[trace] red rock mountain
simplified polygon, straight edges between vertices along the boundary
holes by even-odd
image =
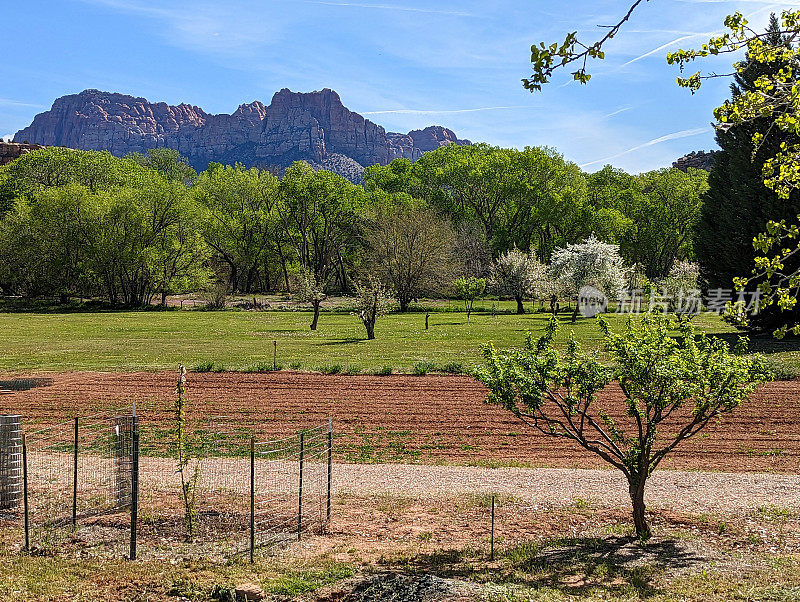
[[[426,152],[447,144],[469,145],[471,141],[459,140],[452,131],[440,126],[433,126],[403,134],[386,132],[384,128],[347,109],[336,92],[329,89],[307,93],[296,93],[284,88],[275,94],[268,107],[257,101],[241,105],[231,114],[212,115],[193,105],[157,103],[127,95],[91,90],[58,98],[50,110],[36,116],[31,125],[16,133],[14,141],[92,150],[107,150],[118,156],[157,147],[176,148],[196,169],[204,169],[210,161],[226,163],[240,162],[248,166],[287,166],[296,160],[305,160],[316,167],[329,169],[356,181],[360,180],[364,167],[375,164],[386,164],[399,157],[415,160]]]

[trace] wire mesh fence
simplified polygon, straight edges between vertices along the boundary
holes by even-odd
[[[26,431],[24,416],[0,416],[0,522],[11,528],[22,527],[21,547],[35,551],[66,549],[68,544],[91,548],[100,553],[136,557],[137,552],[162,557],[192,553],[225,556],[271,547],[323,529],[330,517],[332,423],[319,425],[289,437],[272,441],[255,441],[258,424],[244,425],[237,419],[223,416],[203,419],[192,426],[189,463],[178,465],[173,430],[159,421],[159,413],[119,408],[102,413]],[[186,502],[185,482],[195,483],[193,505]]]

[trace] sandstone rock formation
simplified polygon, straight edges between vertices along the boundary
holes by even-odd
[[[714,155],[721,151],[712,151],[708,152],[702,151],[694,151],[680,158],[672,164],[672,167],[685,171],[689,168],[702,169],[710,172],[713,167],[713,161]]]
[[[211,160],[226,163],[240,162],[248,166],[285,167],[295,160],[305,160],[319,168],[330,169],[355,181],[359,181],[364,167],[374,164],[385,164],[398,157],[415,160],[424,153],[446,144],[472,144],[459,138],[450,130],[436,125],[404,134],[386,133],[384,128],[347,109],[336,92],[329,89],[308,93],[297,93],[284,89],[275,94],[269,107],[257,101],[242,105],[231,114],[212,115],[193,105],[183,104],[173,106],[127,95],[90,90],[57,99],[50,110],[36,116],[31,125],[15,134],[15,141],[26,140],[40,144],[92,150],[107,150],[117,156],[163,146],[178,149],[196,169],[204,169]]]
[[[41,145],[24,143],[6,142],[0,140],[0,165],[4,165],[25,154],[33,150],[43,148]]]

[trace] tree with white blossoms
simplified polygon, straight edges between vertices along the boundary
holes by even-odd
[[[661,283],[661,292],[666,297],[670,310],[679,313],[685,313],[691,309],[687,304],[688,299],[699,296],[699,266],[696,262],[684,261],[675,261],[668,275]]]
[[[564,287],[567,294],[577,296],[584,286],[593,286],[609,297],[616,296],[624,286],[625,272],[618,245],[601,242],[592,234],[589,238],[579,243],[568,245],[553,252],[548,271],[549,275],[559,281]],[[577,304],[572,316],[572,322],[576,321],[579,308]]]
[[[767,131],[756,127],[749,141],[754,157],[770,139],[769,133],[778,132],[786,136],[775,153],[764,161],[762,171],[764,185],[786,201],[800,189],[800,145],[795,140],[800,134],[800,71],[797,67],[800,60],[800,8],[790,7],[783,10],[768,32],[755,30],[742,13],[736,12],[725,17],[723,30],[695,49],[678,49],[667,54],[667,62],[683,71],[697,61],[721,55],[735,55],[744,52],[746,60],[735,60],[731,73],[698,72],[677,78],[677,85],[695,93],[705,81],[734,76],[744,77],[747,71],[763,72],[749,86],[714,110],[717,130],[726,131],[733,127],[767,121]],[[777,326],[773,333],[780,339],[789,332],[800,336],[800,269],[796,266],[800,251],[800,214],[795,222],[784,219],[770,220],[753,242],[756,254],[752,276],[743,275],[733,281],[739,291],[755,285],[761,296],[758,312],[762,318],[771,309],[779,314],[761,326]],[[524,88],[538,92],[558,70],[571,66],[577,69],[571,73],[575,81],[586,84],[592,76],[587,70],[587,62],[605,59],[604,46],[618,35],[636,10],[650,0],[632,0],[616,24],[603,27],[603,35],[594,41],[581,41],[575,31],[566,34],[563,42],[533,44],[531,48],[532,74],[523,80]],[[729,317],[744,327],[749,325],[750,315],[741,300],[728,306]]]
[[[374,330],[377,318],[386,314],[394,300],[394,296],[391,290],[386,287],[373,276],[370,275],[365,282],[356,284],[356,306],[359,313],[359,316],[367,331],[367,338],[372,341],[375,337]]]
[[[540,282],[544,266],[533,254],[525,254],[515,247],[498,257],[492,264],[490,270],[489,284],[492,290],[498,294],[512,296],[517,304],[517,314],[525,314],[523,302],[524,298],[532,296],[536,291],[537,286]]]
[[[298,277],[296,292],[296,297],[298,301],[311,303],[313,310],[313,317],[310,329],[316,331],[320,310],[321,302],[326,299],[326,294],[324,293],[323,286],[318,282],[316,277],[312,271],[304,267]]]

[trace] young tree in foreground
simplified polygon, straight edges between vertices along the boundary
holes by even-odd
[[[647,480],[665,457],[680,443],[701,431],[707,424],[738,407],[769,375],[757,357],[741,355],[746,341],[741,338],[734,351],[722,340],[702,334],[697,336],[691,323],[680,324],[681,337],[675,339],[670,333],[677,325],[663,316],[645,316],[640,323],[630,320],[622,334],[612,333],[604,320],[599,322],[604,334],[604,348],[610,354],[614,367],[610,368],[583,352],[574,337],[570,337],[565,351],[558,351],[553,342],[559,324],[553,318],[544,336],[536,340],[529,332],[523,349],[496,350],[490,343],[482,349],[487,365],[476,370],[476,377],[489,388],[487,401],[504,407],[528,425],[547,435],[572,440],[621,471],[627,479],[636,533],[641,540],[649,538],[650,532],[645,513],[644,493]],[[598,402],[597,395],[612,379],[618,382],[623,394],[621,407],[613,409]],[[671,419],[668,433],[658,428],[667,418]],[[681,422],[677,427],[673,422],[680,417]]]
[[[187,540],[191,541],[198,521],[197,504],[197,488],[200,475],[200,459],[192,456],[191,449],[193,445],[191,430],[187,423],[186,412],[186,368],[180,364],[178,379],[175,391],[176,399],[174,407],[175,411],[175,428],[177,460],[176,471],[180,474],[182,500],[184,504],[184,517],[186,529]]]
[[[377,318],[386,314],[393,300],[393,296],[391,291],[373,277],[371,275],[366,282],[362,284],[356,284],[356,300],[360,318],[367,331],[367,336],[369,340],[375,339],[374,329]]]
[[[321,303],[326,297],[322,285],[318,283],[312,271],[308,269],[303,268],[299,276],[296,291],[296,296],[299,301],[311,303],[314,313],[310,329],[316,331],[319,316]]]
[[[486,280],[482,278],[468,277],[469,278],[461,277],[454,282],[454,285],[457,297],[464,300],[467,323],[469,323],[475,300],[484,294],[486,286]]]

